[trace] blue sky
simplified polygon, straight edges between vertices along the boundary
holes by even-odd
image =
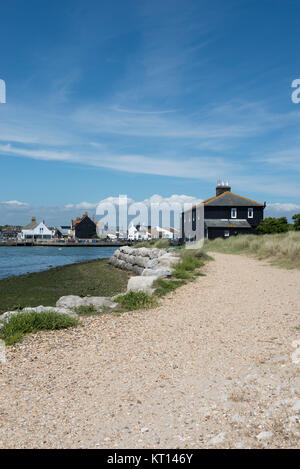
[[[32,214],[52,223],[67,223],[86,208],[93,212],[96,202],[124,193],[137,202],[157,194],[165,198],[178,194],[198,199],[213,196],[217,178],[230,180],[233,191],[260,201],[268,201],[268,214],[287,215],[300,211],[300,163],[299,144],[300,104],[294,104],[291,99],[293,79],[300,78],[300,61],[298,52],[300,3],[296,0],[183,1],[127,0],[108,2],[97,0],[11,0],[1,4],[0,55],[0,78],[6,81],[7,104],[0,104],[0,157],[1,165],[0,206],[0,223],[25,223]]]

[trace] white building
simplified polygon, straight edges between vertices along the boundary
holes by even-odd
[[[23,228],[20,234],[19,232],[18,238],[23,241],[27,240],[46,239],[51,239],[53,238],[55,234],[55,230],[50,230],[43,222],[39,223],[36,222],[36,218],[32,217],[31,223],[23,227]]]
[[[179,232],[177,229],[173,228],[169,228],[156,226],[155,228],[151,230],[151,234],[153,239],[157,238],[168,239],[172,240],[173,239],[177,239],[179,236]]]
[[[131,224],[128,229],[128,240],[150,240],[151,238],[151,234],[149,230],[146,226],[142,225],[141,224],[138,228],[132,224]]]

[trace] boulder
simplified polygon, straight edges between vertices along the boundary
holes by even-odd
[[[61,308],[72,308],[77,307],[85,305],[84,304],[83,298],[80,297],[75,295],[70,295],[66,296],[62,296],[56,303],[56,307]]]
[[[127,291],[143,291],[152,294],[154,290],[153,287],[152,289],[153,284],[158,277],[156,276],[136,276],[130,278],[127,287]]]
[[[101,311],[103,307],[113,308],[118,305],[107,297],[81,297],[73,295],[67,295],[69,296],[64,296],[59,299],[55,305],[59,308],[74,308],[82,306],[88,306],[92,305],[99,311]]]
[[[172,269],[164,266],[160,267],[158,267],[154,269],[144,269],[142,276],[147,276],[166,277],[170,277],[172,274]]]

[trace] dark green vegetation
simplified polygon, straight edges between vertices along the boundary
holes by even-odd
[[[0,314],[7,311],[30,306],[34,307],[40,305],[55,306],[56,301],[62,296],[69,295],[88,296],[112,296],[127,289],[128,273],[115,268],[109,264],[107,259],[100,259],[91,261],[59,267],[54,268],[43,272],[29,274],[0,280]]]
[[[292,219],[294,220],[294,230],[299,231],[300,229],[300,214],[297,214],[293,215]]]
[[[141,309],[148,309],[157,306],[157,301],[155,297],[144,292],[140,291],[130,291],[122,296],[115,298],[115,301],[119,303],[122,307],[122,311],[131,311]]]
[[[300,231],[300,214],[296,214],[292,216],[292,220],[294,220],[294,224],[289,224],[286,217],[275,218],[277,217],[268,217],[263,220],[257,228],[258,234],[268,234],[285,233],[289,231]]]
[[[257,232],[260,234],[266,234],[283,233],[288,231],[293,228],[288,223],[288,221],[286,217],[274,218],[276,217],[268,217],[263,220],[257,228]]]
[[[292,230],[285,233],[260,235],[241,235],[227,239],[218,238],[212,241],[206,241],[205,246],[206,251],[227,253],[232,254],[246,254],[261,259],[266,259],[278,266],[290,269],[293,268],[300,268],[300,232]]]
[[[72,317],[64,315],[60,315],[54,312],[45,312],[41,313],[33,312],[27,312],[12,316],[8,323],[0,330],[0,338],[5,341],[6,345],[12,345],[21,340],[25,335],[39,331],[48,330],[55,330],[77,326],[78,320]]]

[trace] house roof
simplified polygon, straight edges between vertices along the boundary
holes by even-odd
[[[232,191],[227,191],[217,196],[204,200],[203,203],[206,206],[260,206],[264,206],[264,204],[242,196],[236,194],[231,192]]]
[[[96,223],[88,216],[87,212],[85,212],[82,217],[77,217],[76,220],[72,220],[72,228],[77,227],[75,226],[82,222],[85,218],[87,218],[94,223]]]
[[[33,222],[23,227],[23,230],[32,230],[36,228],[39,224],[40,223]]]
[[[205,226],[208,228],[251,228],[251,226],[246,219],[230,219],[226,220],[218,219],[205,219]]]

